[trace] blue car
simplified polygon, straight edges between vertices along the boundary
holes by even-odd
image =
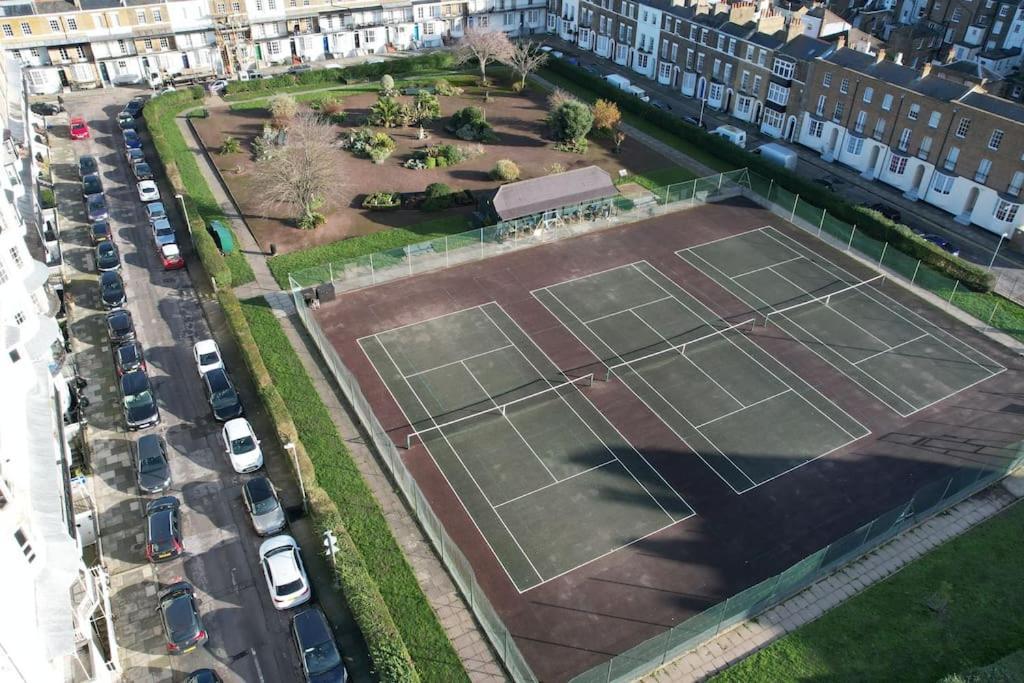
[[[142,149],[142,140],[138,133],[132,129],[125,129],[123,133],[124,144],[126,149]]]
[[[158,247],[176,243],[176,238],[174,228],[166,218],[159,218],[151,223],[154,240]]]
[[[151,224],[160,219],[166,219],[166,212],[164,206],[161,202],[152,202],[145,205],[147,216]]]

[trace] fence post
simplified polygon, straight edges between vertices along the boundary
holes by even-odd
[[[774,183],[774,179],[772,177],[770,180],[770,184],[766,198],[769,203],[771,202],[771,196],[773,188]]]
[[[915,270],[912,276],[911,283],[912,284],[914,284],[917,275],[921,264],[921,260],[919,260],[915,266]]]
[[[880,267],[884,258],[884,256],[886,252],[888,244],[886,241],[884,244],[883,242],[883,249],[880,256],[878,264],[879,266]]]
[[[851,235],[849,241],[848,239],[847,252],[851,252],[850,251],[852,247],[852,241],[854,237],[856,229],[856,225],[852,228]]]
[[[999,306],[999,301],[1000,300],[996,299],[991,313],[988,319],[987,323],[991,328],[991,323],[997,310]]]
[[[403,248],[404,252],[405,251],[408,264],[408,272],[411,277],[413,273],[412,261],[413,259],[411,251],[407,248]]]
[[[669,190],[670,186],[667,185],[665,188],[662,205],[667,205],[668,203]]]
[[[718,184],[718,189],[720,192],[722,184],[723,181],[724,173],[720,173],[719,175]]]
[[[333,263],[330,262],[328,263],[329,269],[330,282],[333,284],[334,280],[333,273]]]
[[[794,222],[795,217],[795,213],[799,199],[799,195],[798,193],[795,197],[793,208],[791,214],[790,223]]]
[[[371,280],[372,284],[376,284],[375,274],[375,270],[373,262],[373,255],[371,252],[370,257]]]
[[[445,250],[445,266],[448,267],[449,263],[449,250],[448,237],[446,234],[444,238]]]
[[[483,259],[484,249],[484,228],[482,227],[478,230],[480,230],[480,258]]]
[[[819,222],[819,228],[816,236],[820,238],[821,233],[823,229],[823,225],[827,212],[827,211],[823,209],[823,211],[821,219]]]
[[[959,280],[955,281],[953,290],[951,292],[949,299],[947,303],[951,304],[953,298],[957,290],[958,284],[959,286]]]

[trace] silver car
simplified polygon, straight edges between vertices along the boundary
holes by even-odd
[[[285,514],[272,483],[265,477],[256,477],[245,482],[242,487],[242,495],[246,508],[249,513],[255,530],[258,535],[264,536],[276,533],[284,529],[286,522]]]

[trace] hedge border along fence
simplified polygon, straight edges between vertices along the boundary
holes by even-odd
[[[699,128],[683,123],[676,117],[648,104],[608,83],[603,79],[563,60],[549,60],[544,68],[558,75],[571,80],[602,98],[616,102],[622,110],[638,115],[678,137],[710,151],[728,168],[746,168],[772,178],[781,186],[843,221],[854,225],[873,238],[887,242],[900,251],[918,259],[976,291],[990,292],[994,283],[994,276],[982,267],[950,255],[934,245],[916,236],[906,227],[886,219],[877,212],[865,207],[852,205],[834,194],[794,173],[788,171]]]
[[[455,68],[454,56],[449,51],[439,51],[420,55],[360,64],[337,69],[316,69],[299,74],[284,74],[270,78],[245,81],[229,81],[225,98],[229,101],[243,95],[253,95],[258,96],[265,93],[288,92],[288,89],[298,86],[327,86],[333,84],[351,84],[379,78],[386,74],[396,77],[414,75],[419,72],[440,71]]]
[[[147,102],[142,113],[165,174],[174,191],[182,196],[197,252],[207,272],[219,288],[237,286],[255,280],[255,275],[243,254],[237,249],[226,257],[219,250],[208,229],[208,221],[219,219],[228,225],[185,140],[175,121],[177,113],[202,104],[204,93],[200,85],[188,89],[158,96]]]
[[[296,445],[296,455],[306,488],[311,517],[319,532],[330,529],[338,536],[337,576],[346,600],[365,640],[380,681],[457,683],[469,680],[461,661],[422,590],[413,571],[397,543],[374,496],[361,475],[321,399],[272,310],[262,303],[239,302],[233,291],[224,290],[218,296],[265,406],[279,432]],[[289,406],[302,409],[293,413]]]

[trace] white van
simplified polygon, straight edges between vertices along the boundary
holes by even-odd
[[[711,130],[711,134],[720,136],[725,138],[742,149],[746,149],[746,132],[734,126],[728,125],[724,125]]]
[[[626,90],[628,92],[633,95],[637,97],[644,102],[649,102],[650,98],[644,90],[638,86],[634,85],[630,85]]]
[[[624,91],[629,91],[631,84],[629,79],[617,74],[609,74],[604,77],[607,82]]]
[[[790,171],[796,171],[798,160],[798,156],[796,152],[779,143],[766,143],[754,150],[754,153],[762,156],[765,160],[783,167]]]

